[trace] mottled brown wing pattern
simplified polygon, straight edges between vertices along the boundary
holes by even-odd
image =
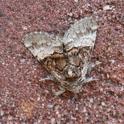
[[[62,53],[63,51],[62,45],[62,41],[61,37],[57,36],[56,36],[53,34],[49,34],[45,32],[34,32],[30,33],[26,35],[25,36],[23,39],[25,47],[26,47],[30,50],[34,57],[38,57],[37,58],[39,61],[45,59],[43,58],[47,58],[47,57],[52,55],[54,53]]]
[[[90,61],[90,56],[95,44],[96,36],[97,29],[98,27],[95,20],[91,17],[86,17],[76,22],[65,32],[64,36],[59,36],[51,34],[49,34],[45,32],[34,32],[26,35],[23,39],[24,44],[38,60],[38,61],[42,62],[45,67],[51,74],[56,80],[63,90],[63,91],[67,90],[71,91],[75,93],[79,93],[84,83],[91,81],[92,80],[87,79],[86,75],[88,72],[89,65]]]

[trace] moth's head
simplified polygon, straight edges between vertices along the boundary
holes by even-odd
[[[63,72],[66,80],[69,81],[73,81],[79,79],[81,75],[81,69],[79,67],[72,65],[68,65],[64,70]]]

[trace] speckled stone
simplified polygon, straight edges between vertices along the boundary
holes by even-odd
[[[0,123],[5,124],[11,123],[24,124],[47,124],[51,123],[74,124],[122,124],[124,123],[124,66],[124,56],[123,51],[124,47],[124,22],[123,20],[124,4],[123,0],[90,0],[79,0],[76,2],[73,0],[20,0],[1,0],[0,3]],[[51,92],[58,89],[57,85],[50,81],[44,82],[40,82],[39,80],[47,75],[46,69],[44,69],[24,46],[22,42],[22,37],[29,32],[42,30],[51,33],[64,33],[74,21],[86,16],[93,15],[97,19],[99,26],[95,49],[91,59],[94,61],[99,61],[102,63],[92,71],[92,75],[100,79],[90,84],[85,85],[81,94],[76,98],[74,98],[74,95],[68,92],[59,97],[54,97]],[[106,11],[102,9],[107,5],[111,6],[115,9],[110,9]],[[110,61],[114,59],[114,63]],[[55,106],[49,106],[50,104]]]

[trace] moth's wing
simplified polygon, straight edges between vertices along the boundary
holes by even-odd
[[[23,39],[23,40],[25,47],[26,47],[30,50],[34,57],[38,57],[37,58],[39,61],[44,59],[44,58],[48,57],[54,53],[54,52],[61,53],[62,53],[62,50],[61,45],[62,47],[61,37],[53,35],[54,34],[49,34],[45,32],[34,32],[30,33],[26,35],[25,36]]]
[[[85,46],[93,47],[95,43],[96,38],[96,34],[98,26],[95,20],[91,17],[86,17],[76,22],[72,25],[71,26],[65,34],[63,40],[63,41],[65,45],[67,50],[72,49],[74,47],[87,47]]]

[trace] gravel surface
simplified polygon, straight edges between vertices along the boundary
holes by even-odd
[[[124,0],[0,0],[0,124],[124,124]],[[82,91],[76,99],[73,94],[69,93],[68,92],[59,97],[54,97],[51,90],[58,90],[58,86],[54,82],[50,81],[46,82],[40,82],[39,80],[47,75],[47,73],[44,69],[24,46],[22,42],[23,36],[28,33],[34,31],[40,31],[40,30],[57,34],[58,33],[64,33],[74,21],[86,16],[91,16],[89,15],[93,15],[96,19],[99,25],[97,36],[96,44],[92,58],[93,61],[99,61],[102,63],[94,69],[91,74],[99,79],[99,80],[85,85]]]

